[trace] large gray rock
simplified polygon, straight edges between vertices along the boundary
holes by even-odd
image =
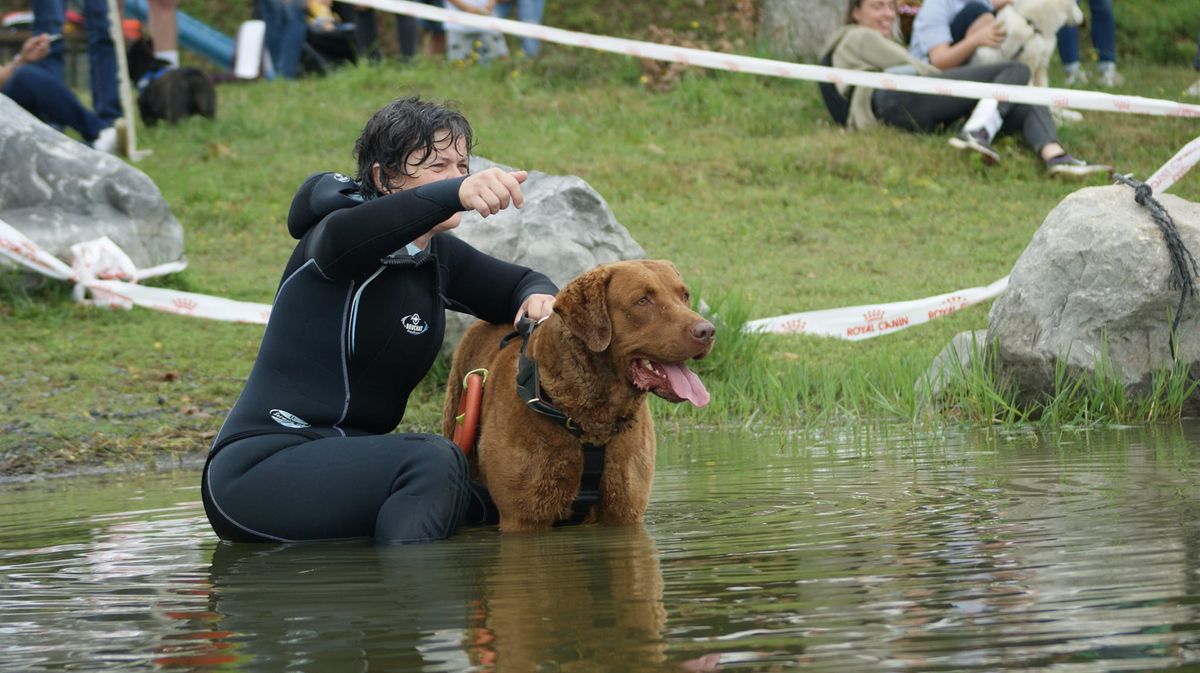
[[[179,259],[183,253],[183,228],[170,212],[157,186],[144,174],[118,158],[90,148],[45,125],[7,97],[0,95],[0,219],[25,234],[42,248],[68,262],[70,245],[106,236],[122,248],[140,269]]]
[[[940,405],[943,394],[953,383],[965,379],[976,361],[985,360],[987,351],[986,330],[977,330],[958,333],[935,358],[923,378],[914,385],[916,392]]]
[[[1132,190],[1124,186],[1086,188],[1069,195],[1048,216],[1014,266],[1007,291],[997,299],[990,312],[987,343],[998,343],[996,373],[1011,380],[1025,403],[1053,390],[1056,367],[1061,363],[1073,375],[1093,372],[1103,358],[1132,394],[1144,393],[1154,373],[1172,366],[1170,325],[1181,293],[1168,286],[1172,266],[1162,236],[1145,208],[1135,203]],[[1200,254],[1200,206],[1168,194],[1156,196],[1174,221],[1187,248]],[[1175,347],[1179,358],[1196,373],[1200,350],[1200,300],[1190,298],[1185,304]]]
[[[834,31],[844,23],[848,4],[847,0],[767,0],[762,4],[760,35],[777,57],[789,60],[815,62],[819,59],[819,52]]]
[[[560,287],[581,273],[599,264],[627,259],[644,258],[645,252],[615,218],[604,199],[581,178],[574,176],[558,176],[532,171],[522,187],[525,203],[521,209],[511,207],[486,219],[473,212],[464,213],[461,225],[454,230],[455,235],[492,256],[531,268],[545,274]],[[451,311],[448,316],[444,349],[452,349],[474,319]],[[471,157],[471,172],[477,172],[498,164],[479,157]]]

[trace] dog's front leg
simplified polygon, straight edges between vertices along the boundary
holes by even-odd
[[[647,410],[643,420],[634,423],[630,430],[616,437],[606,448],[605,465],[601,488],[601,502],[589,519],[608,525],[632,524],[641,522],[648,505],[653,478],[656,444],[653,422]]]

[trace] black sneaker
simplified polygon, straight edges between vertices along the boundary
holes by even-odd
[[[1101,164],[1092,164],[1088,162],[1074,157],[1068,154],[1064,154],[1051,158],[1045,162],[1048,174],[1052,176],[1069,177],[1082,177],[1100,173],[1111,174],[1112,166]]]
[[[984,164],[991,166],[997,165],[1000,161],[1000,156],[989,143],[986,131],[981,129],[974,131],[961,131],[955,136],[949,139],[949,143],[955,148],[976,153],[980,155]]]

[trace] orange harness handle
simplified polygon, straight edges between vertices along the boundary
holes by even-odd
[[[453,436],[453,442],[468,456],[473,452],[477,438],[481,408],[481,404],[484,384],[489,372],[483,368],[470,371],[464,376],[463,385],[464,392],[460,398],[459,404],[455,417],[455,426]]]

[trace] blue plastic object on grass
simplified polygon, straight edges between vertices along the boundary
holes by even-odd
[[[180,45],[199,54],[218,66],[227,70],[232,68],[234,53],[234,39],[181,11],[177,11],[177,23]],[[127,16],[146,21],[148,9],[147,0],[125,0],[125,11]]]

